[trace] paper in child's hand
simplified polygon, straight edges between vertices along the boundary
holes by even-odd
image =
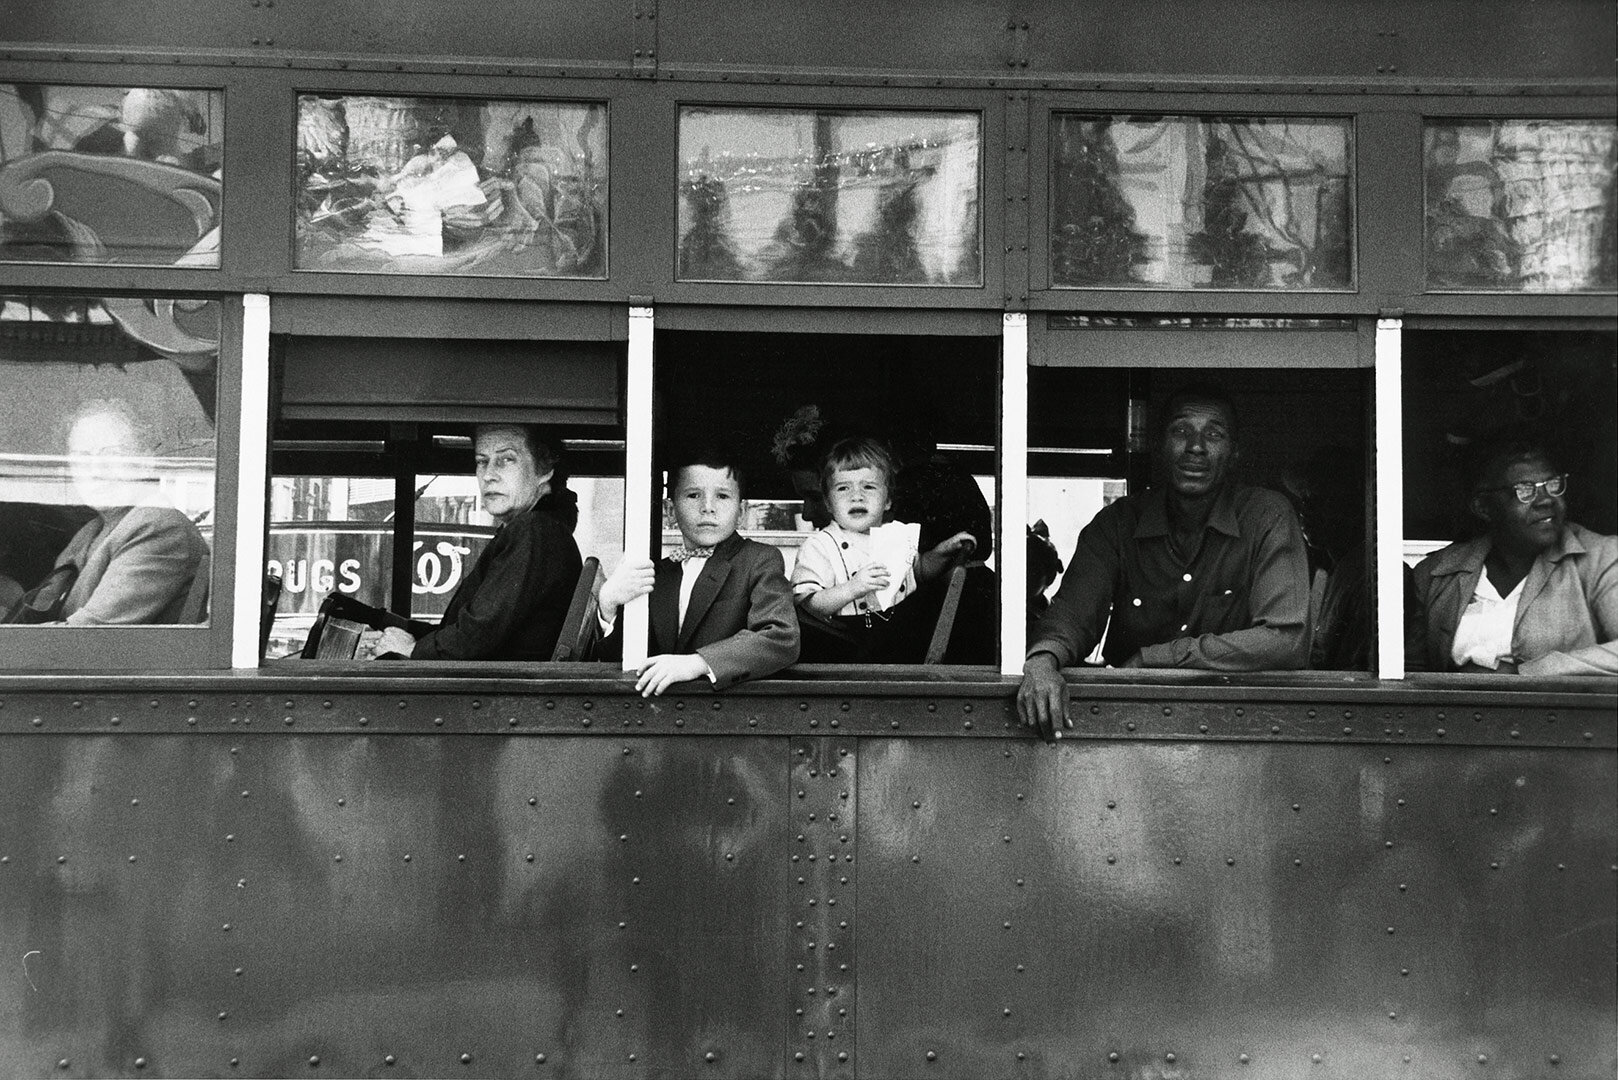
[[[891,522],[872,529],[870,533],[869,562],[883,564],[889,570],[889,583],[872,595],[876,610],[885,610],[895,605],[901,597],[918,553],[920,523]]]

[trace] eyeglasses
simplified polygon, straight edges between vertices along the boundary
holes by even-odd
[[[1479,488],[1479,492],[1509,491],[1513,492],[1517,501],[1522,504],[1531,504],[1537,497],[1538,492],[1541,488],[1548,497],[1559,497],[1565,493],[1567,486],[1568,474],[1562,474],[1535,482],[1522,482],[1490,488]]]

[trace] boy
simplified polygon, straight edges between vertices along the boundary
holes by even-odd
[[[668,497],[683,541],[681,550],[653,565],[649,560],[625,560],[599,590],[599,630],[605,634],[601,654],[621,656],[621,628],[615,624],[624,603],[650,593],[650,657],[638,673],[636,688],[644,696],[660,695],[673,683],[705,678],[718,690],[744,679],[767,677],[796,661],[799,650],[799,629],[780,551],[735,534],[743,506],[741,473],[729,456],[715,452],[688,456],[669,473]]]
[[[816,620],[812,659],[888,662],[920,661],[930,627],[919,626],[909,613],[926,614],[914,604],[898,611],[900,603],[915,592],[919,582],[929,582],[942,574],[955,554],[976,544],[970,532],[958,532],[925,553],[918,553],[919,524],[882,523],[892,504],[890,494],[894,463],[882,445],[870,439],[856,438],[839,441],[829,450],[821,469],[822,487],[833,522],[809,536],[800,549],[792,580],[794,598]]]

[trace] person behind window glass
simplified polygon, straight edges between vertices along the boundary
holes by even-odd
[[[1482,536],[1449,545],[1425,558],[1414,570],[1418,620],[1406,632],[1406,665],[1410,670],[1475,671],[1538,676],[1618,674],[1618,537],[1600,535],[1566,520],[1565,494],[1569,480],[1542,443],[1521,429],[1503,429],[1478,440],[1468,458],[1469,510],[1486,527]]]
[[[1365,522],[1365,476],[1362,453],[1339,446],[1325,446],[1314,452],[1301,467],[1289,473],[1283,482],[1295,504],[1304,531],[1312,572],[1312,634],[1310,668],[1330,670],[1367,670],[1370,664],[1371,614]]]
[[[377,651],[418,659],[489,660],[549,660],[554,650],[583,564],[572,533],[578,518],[577,495],[568,489],[555,452],[531,425],[487,424],[476,427],[474,444],[476,475],[484,509],[499,527],[451,598],[439,627],[417,638],[396,626],[383,630]]]
[[[1236,418],[1230,399],[1218,387],[1201,385],[1184,388],[1168,399],[1159,450],[1169,483],[1105,506],[1082,532],[1051,606],[1033,632],[1017,702],[1022,721],[1050,739],[1073,725],[1067,713],[1068,690],[1059,669],[1082,662],[1107,632],[1103,655],[1108,665],[1128,667],[1176,667],[1223,671],[1301,669],[1308,659],[1308,568],[1301,529],[1284,495],[1234,483],[1230,474],[1237,459]]]
[[[675,683],[704,679],[717,690],[747,678],[765,678],[796,661],[799,650],[799,628],[780,550],[742,537],[735,532],[743,510],[743,478],[733,456],[715,447],[682,456],[669,471],[668,495],[683,547],[654,565],[647,559],[625,559],[600,588],[597,630],[604,636],[599,653],[610,658],[622,657],[621,609],[631,600],[649,594],[649,658],[637,673],[636,689],[644,696],[659,695]]]
[[[56,567],[76,566],[78,573],[61,609],[64,623],[72,626],[200,623],[207,618],[210,549],[191,519],[166,502],[149,463],[157,448],[152,426],[132,404],[121,400],[89,400],[77,411],[68,434],[69,471],[76,496],[96,512],[57,557]]]

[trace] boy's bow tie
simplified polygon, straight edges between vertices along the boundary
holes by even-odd
[[[683,546],[669,555],[670,561],[676,564],[680,564],[692,559],[708,559],[713,553],[713,548]]]

